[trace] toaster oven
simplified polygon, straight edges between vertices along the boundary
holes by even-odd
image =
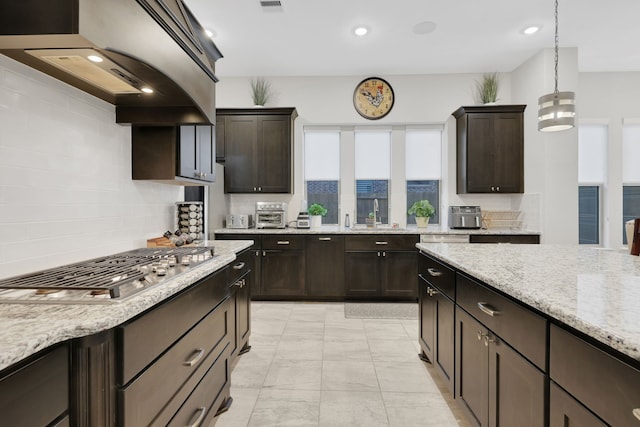
[[[257,202],[256,207],[255,220],[256,228],[276,228],[281,229],[286,228],[287,221],[286,220],[286,215],[287,203],[283,202]]]

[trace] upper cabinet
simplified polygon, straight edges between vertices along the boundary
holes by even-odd
[[[217,123],[216,136],[220,145],[225,145],[216,152],[216,160],[225,162],[225,193],[291,193],[293,186],[293,124],[297,115],[296,108],[252,108],[250,109],[217,109]]]
[[[184,125],[180,126],[132,126],[132,179],[137,180],[149,180],[186,186],[191,185],[206,185],[215,181],[215,157],[216,150],[215,131],[211,125]]]
[[[479,106],[461,107],[452,113],[457,121],[457,193],[524,193],[524,134],[523,115],[526,105],[497,105],[495,106]]]

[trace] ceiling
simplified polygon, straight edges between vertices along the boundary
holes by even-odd
[[[184,0],[203,26],[214,31],[214,41],[225,57],[216,62],[216,74],[221,77],[252,76],[394,75],[456,73],[510,72],[541,49],[554,47],[554,0],[281,0],[283,6],[266,8],[261,6],[260,0]],[[583,72],[610,71],[640,71],[640,23],[640,0],[559,0],[559,33],[560,47],[578,47],[579,70]],[[425,34],[415,34],[414,25],[426,21],[436,23],[435,31]],[[542,29],[534,35],[526,36],[521,31],[529,25],[542,25]],[[359,25],[365,25],[371,30],[365,37],[354,36],[353,29]]]

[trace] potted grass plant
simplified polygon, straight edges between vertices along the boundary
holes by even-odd
[[[251,96],[255,106],[265,106],[269,100],[271,96],[271,86],[268,80],[263,77],[255,77],[251,79]]]
[[[315,203],[308,207],[308,212],[310,216],[310,222],[311,228],[320,228],[322,223],[322,217],[326,215],[328,211],[322,204]]]
[[[428,200],[418,200],[412,204],[408,211],[408,215],[415,215],[416,224],[420,228],[426,228],[429,222],[429,218],[435,214],[435,209]]]
[[[498,73],[495,72],[493,73],[484,74],[481,80],[476,82],[477,97],[480,102],[484,104],[492,104],[496,102],[498,98],[497,98],[499,86],[499,81],[500,81]]]

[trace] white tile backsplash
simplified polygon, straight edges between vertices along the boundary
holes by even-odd
[[[183,199],[183,187],[132,180],[130,127],[115,124],[115,108],[111,105],[5,57],[0,56],[0,277],[7,277],[116,252],[144,246],[147,238],[160,236],[163,232],[174,227],[174,203]]]

